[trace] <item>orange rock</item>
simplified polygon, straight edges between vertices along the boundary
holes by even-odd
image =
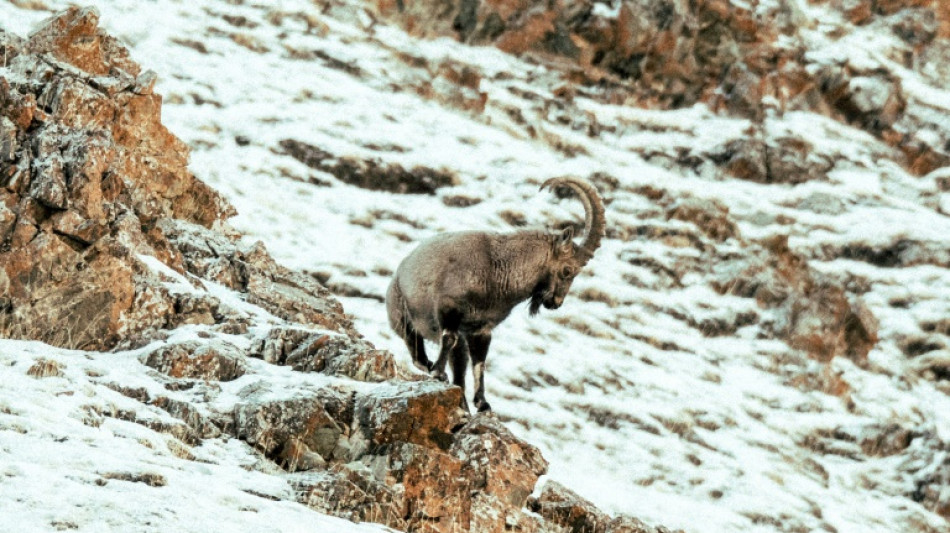
[[[950,2],[942,1],[937,1],[936,13],[939,24],[938,36],[944,38],[950,38]]]
[[[473,488],[486,495],[494,496],[506,507],[518,509],[522,508],[533,491],[538,478],[547,472],[548,463],[542,456],[539,450],[530,444],[517,438],[495,418],[490,415],[477,415],[456,434],[452,450],[452,454],[464,461],[463,469],[472,480]]]
[[[419,444],[434,449],[448,450],[452,443],[451,430],[461,422],[461,389],[445,383],[426,381],[411,383],[401,382],[379,387],[358,398],[355,409],[361,428],[372,445],[378,446],[400,442]]]
[[[860,25],[866,24],[870,21],[872,13],[871,12],[871,6],[869,2],[862,1],[856,3],[847,9],[846,9],[845,13],[848,18],[853,24]]]
[[[161,97],[149,92],[155,76],[143,75],[120,43],[97,28],[98,15],[94,9],[70,8],[48,20],[18,50],[17,74],[31,79],[27,95],[11,90],[7,82],[0,82],[0,122],[4,139],[13,138],[16,144],[2,141],[2,181],[5,188],[0,227],[9,246],[0,251],[8,300],[0,315],[0,336],[33,338],[64,346],[97,349],[111,348],[123,338],[132,343],[141,333],[181,322],[174,318],[176,302],[153,272],[138,261],[137,253],[163,258],[183,272],[181,259],[153,227],[160,219],[177,218],[208,226],[234,212],[222,198],[187,171],[187,147],[161,125]],[[35,146],[32,155],[16,146]]]
[[[109,75],[112,68],[118,68],[135,78],[139,73],[139,67],[129,57],[128,51],[115,39],[98,29],[99,13],[95,8],[84,8],[72,7],[67,10],[46,21],[45,25],[29,36],[28,51],[35,54],[48,53],[57,59],[72,65],[91,74],[102,76]]]
[[[523,25],[517,28],[506,31],[496,40],[495,45],[500,49],[508,53],[521,54],[529,50],[549,33],[554,31],[554,22],[558,14],[554,9],[530,15]]]

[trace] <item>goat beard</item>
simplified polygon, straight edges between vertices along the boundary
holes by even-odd
[[[529,306],[529,315],[533,316],[537,315],[543,302],[544,295],[544,291],[540,290],[537,290],[532,293]]]

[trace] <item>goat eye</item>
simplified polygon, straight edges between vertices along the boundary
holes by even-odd
[[[573,268],[569,266],[566,266],[561,269],[560,276],[562,278],[568,278],[572,276],[574,272]]]

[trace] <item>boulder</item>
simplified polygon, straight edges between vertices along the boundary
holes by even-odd
[[[463,414],[460,407],[461,389],[442,382],[432,381],[417,382],[396,382],[379,386],[356,398],[355,413],[359,428],[372,447],[382,446],[399,442],[416,444],[436,450],[450,450],[453,441],[452,430],[460,424]]]
[[[606,533],[608,526],[611,522],[610,517],[589,502],[561,484],[549,480],[545,484],[539,497],[529,500],[529,508],[551,522],[564,528],[573,533]]]
[[[162,346],[142,356],[141,361],[146,365],[174,378],[192,378],[217,381],[231,381],[243,375],[246,371],[243,352],[233,345],[222,341],[201,340],[203,341],[189,341]]]
[[[480,493],[497,498],[502,504],[502,508],[522,509],[532,492],[539,477],[547,472],[548,464],[537,448],[516,437],[494,416],[482,414],[474,417],[455,434],[455,439],[450,451],[464,463],[463,469],[472,480],[472,489]]]
[[[303,470],[323,466],[326,461],[348,457],[348,448],[345,442],[348,430],[349,401],[347,397],[329,389],[322,389],[313,395],[283,400],[251,399],[235,406],[233,416],[235,436],[244,440],[289,471]]]

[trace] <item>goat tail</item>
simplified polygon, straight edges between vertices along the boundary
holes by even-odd
[[[386,305],[389,323],[390,327],[402,337],[409,319],[408,309],[408,305],[402,292],[398,285],[397,278],[394,276],[388,288],[386,296]]]

